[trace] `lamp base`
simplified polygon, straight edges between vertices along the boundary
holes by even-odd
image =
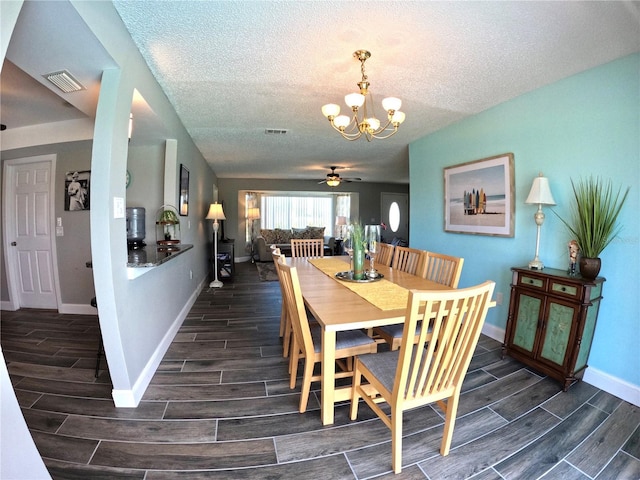
[[[217,280],[212,281],[209,285],[210,288],[222,288],[223,286],[223,282],[220,281],[216,279]]]
[[[536,258],[537,259],[532,260],[528,265],[529,269],[534,270],[543,270],[544,268],[543,262]]]

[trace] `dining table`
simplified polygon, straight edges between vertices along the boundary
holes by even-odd
[[[306,306],[321,327],[322,358],[321,379],[321,417],[323,425],[334,424],[334,407],[336,402],[351,399],[351,386],[336,388],[335,381],[336,332],[361,329],[370,331],[373,327],[404,323],[409,290],[451,290],[451,287],[382,265],[375,264],[379,276],[375,281],[365,282],[357,282],[342,280],[336,277],[337,272],[350,272],[350,258],[346,255],[318,258],[287,258],[286,263],[297,269],[303,299]]]

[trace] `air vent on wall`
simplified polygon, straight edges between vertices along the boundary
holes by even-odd
[[[45,78],[56,86],[65,93],[69,93],[78,91],[86,89],[85,87],[67,71],[63,69],[63,71],[54,72],[44,75],[44,79]]]
[[[289,131],[285,129],[265,129],[265,134],[270,135],[283,135],[287,133]]]

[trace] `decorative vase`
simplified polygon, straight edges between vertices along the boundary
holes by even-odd
[[[354,246],[353,251],[353,278],[356,280],[362,280],[364,277],[364,265],[365,253],[364,249],[362,245],[358,246]]]
[[[582,277],[592,280],[597,277],[601,268],[601,258],[595,258],[581,257],[579,261],[580,272]]]

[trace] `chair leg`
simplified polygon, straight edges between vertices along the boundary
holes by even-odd
[[[283,357],[286,358],[290,355],[291,345],[291,338],[293,335],[292,327],[290,319],[288,315],[286,315],[285,328],[283,340]]]
[[[396,474],[401,473],[402,467],[402,430],[403,412],[401,408],[392,408],[391,417],[392,455],[392,468]]]
[[[304,371],[302,382],[300,404],[299,412],[303,414],[306,410],[310,393],[311,379],[313,375],[314,363],[310,358],[305,358]]]
[[[358,368],[358,360],[357,357],[354,366],[354,370],[352,382],[352,391],[350,411],[350,419],[355,421],[357,417],[358,407],[360,397],[358,389],[361,384],[361,378],[362,376],[360,371]]]
[[[459,392],[457,392],[447,399],[445,421],[442,444],[441,445],[440,452],[442,456],[447,456],[449,453],[455,424],[459,398]]]
[[[286,320],[286,314],[284,306],[283,306],[281,314],[280,324],[279,333],[279,337],[283,337],[285,332]]]
[[[300,350],[294,338],[292,349],[289,365],[290,375],[290,388],[294,389],[296,384],[297,370],[300,357]]]

